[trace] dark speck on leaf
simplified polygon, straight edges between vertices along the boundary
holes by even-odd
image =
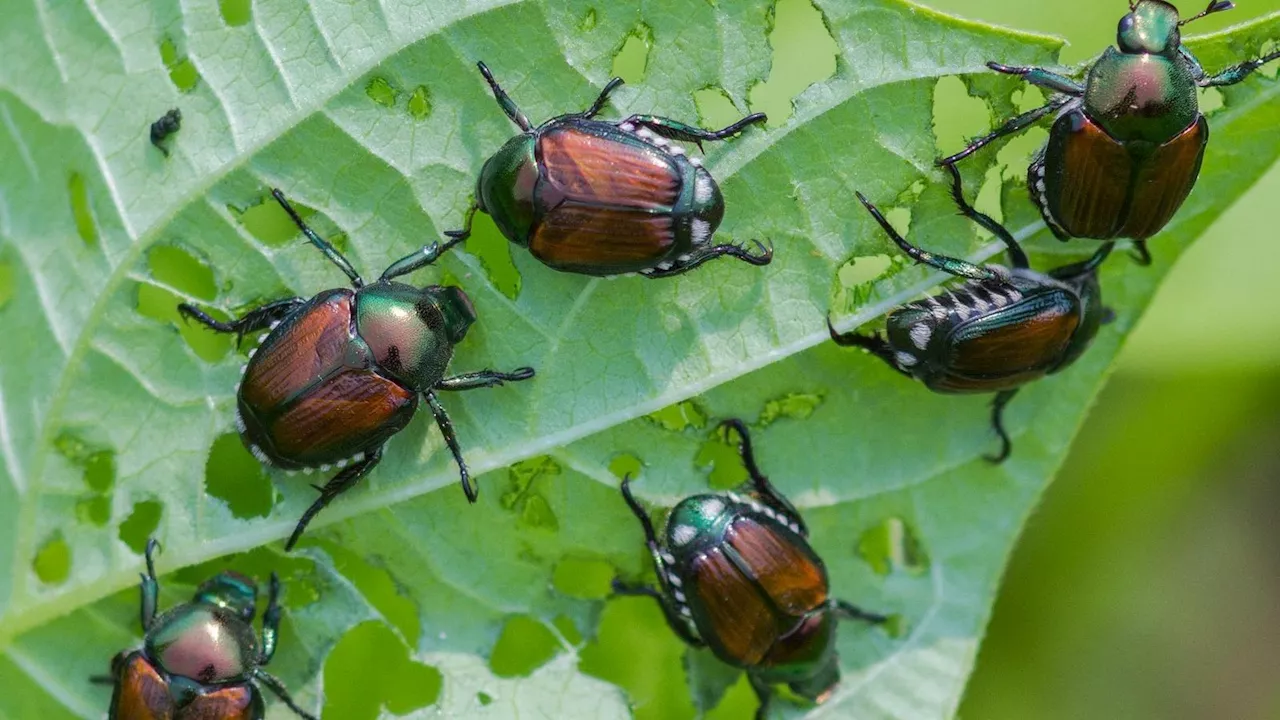
[[[170,154],[166,141],[170,136],[180,130],[182,117],[180,109],[174,107],[150,125],[150,142],[168,158]]]

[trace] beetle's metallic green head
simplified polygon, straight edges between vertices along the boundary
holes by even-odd
[[[1185,20],[1180,20],[1177,8],[1161,0],[1139,0],[1130,3],[1130,12],[1123,17],[1118,26],[1117,43],[1121,51],[1131,54],[1163,54],[1176,52],[1181,45],[1180,30],[1181,26],[1210,14],[1231,9],[1235,6],[1228,0],[1212,0],[1205,10]]]
[[[460,288],[449,286],[430,286],[423,288],[392,282],[381,282],[365,286],[358,292],[356,304],[356,325],[359,336],[367,345],[380,370],[416,392],[428,391],[440,380],[452,356],[453,346],[462,340],[476,319],[476,313],[468,297]]]
[[[235,614],[246,622],[251,622],[255,614],[257,589],[256,584],[252,579],[232,571],[226,571],[201,584],[194,597],[194,603],[217,606]]]

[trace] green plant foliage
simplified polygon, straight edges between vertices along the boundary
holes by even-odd
[[[6,59],[0,66],[0,480],[0,717],[101,718],[110,690],[87,681],[136,639],[138,551],[150,531],[163,542],[161,605],[184,601],[202,577],[228,565],[262,578],[279,568],[287,596],[280,650],[272,665],[304,707],[352,717],[414,712],[496,717],[692,717],[696,707],[753,702],[743,684],[691,662],[644,599],[601,601],[602,567],[636,580],[651,572],[637,524],[620,499],[614,469],[634,476],[638,496],[658,507],[700,490],[731,455],[707,450],[717,421],[734,415],[754,424],[761,466],[804,513],[838,596],[896,617],[894,632],[845,624],[839,644],[845,681],[822,708],[778,702],[777,714],[814,717],[948,717],[958,705],[1006,558],[1027,516],[1061,461],[1118,348],[1178,253],[1280,156],[1280,84],[1263,76],[1224,91],[1198,190],[1154,246],[1156,266],[1142,270],[1118,257],[1101,275],[1117,319],[1073,369],[1030,388],[1008,409],[1016,454],[998,469],[980,459],[994,447],[985,398],[937,397],[867,357],[826,343],[825,313],[841,297],[840,327],[871,323],[941,278],[896,261],[843,287],[839,268],[891,252],[881,232],[852,199],[855,188],[909,219],[912,240],[934,249],[986,259],[997,250],[954,213],[936,170],[934,87],[955,74],[1000,116],[1017,84],[988,77],[982,62],[1053,63],[1058,42],[954,19],[899,0],[820,0],[816,3],[646,1],[635,8],[576,0],[381,3],[57,4],[12,0],[4,21]],[[247,220],[272,186],[295,198],[368,276],[461,222],[481,162],[514,132],[473,66],[483,58],[533,120],[587,107],[616,64],[638,80],[616,92],[607,113],[655,112],[691,121],[729,102],[743,114],[787,84],[777,67],[808,73],[787,117],[705,150],[729,204],[721,240],[771,240],[777,259],[764,270],[725,260],[675,280],[593,279],[551,272],[518,249],[497,260],[458,250],[416,279],[464,284],[481,315],[453,361],[456,371],[534,365],[534,381],[445,397],[482,495],[469,507],[428,412],[390,442],[381,467],[319,517],[294,557],[279,548],[314,492],[299,478],[247,470],[237,479],[207,467],[212,449],[242,463],[226,445],[244,350],[213,345],[152,304],[187,300],[232,317],[265,300],[341,285],[342,275],[297,238],[275,243]],[[1005,204],[1005,217],[1046,266],[1086,253],[1092,245],[1050,242],[1016,184],[1001,185],[983,191]],[[1222,67],[1280,34],[1279,15],[1192,44],[1208,68]],[[780,56],[782,38],[808,22],[835,47],[834,73]],[[185,119],[167,160],[148,143],[149,123],[176,105]],[[538,637],[538,651],[490,662],[505,637]],[[716,687],[690,689],[686,665]],[[346,679],[371,696],[330,688]]]

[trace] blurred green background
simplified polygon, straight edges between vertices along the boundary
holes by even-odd
[[[1180,260],[1128,344],[1116,371],[1015,552],[959,716],[967,720],[1188,719],[1280,719],[1280,422],[1280,315],[1267,309],[1267,292],[1280,281],[1280,250],[1274,201],[1280,194],[1280,165],[1234,205]],[[1126,8],[1123,0],[1078,0],[1068,3],[1016,0],[928,0],[930,6],[970,18],[1068,38],[1064,62],[1085,61],[1114,40],[1115,24]],[[1208,32],[1280,9],[1280,0],[1242,0],[1235,11],[1197,22],[1187,34]],[[1183,4],[1184,14],[1202,9]]]

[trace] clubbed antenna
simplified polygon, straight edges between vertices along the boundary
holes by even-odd
[[[1211,0],[1209,6],[1203,11],[1196,15],[1179,22],[1179,27],[1199,19],[1218,12],[1234,9],[1234,3],[1230,0]]]

